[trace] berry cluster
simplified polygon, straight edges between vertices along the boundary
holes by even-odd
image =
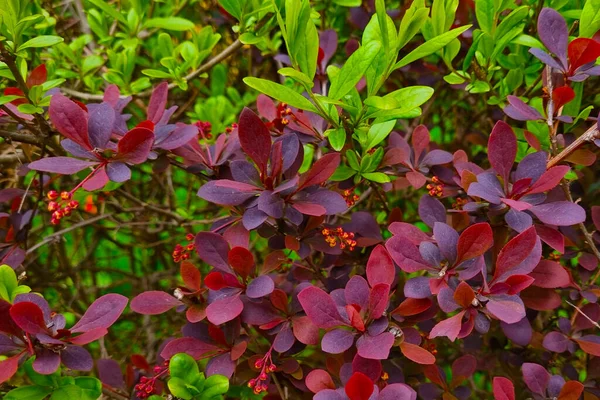
[[[48,211],[52,212],[51,223],[55,225],[59,224],[61,219],[66,216],[70,216],[73,210],[79,208],[79,202],[72,199],[72,193],[64,191],[59,194],[56,190],[50,190],[47,194],[48,199],[50,200],[47,207]]]
[[[342,195],[344,198],[348,207],[352,206],[359,200],[359,196],[355,194],[353,190],[348,189],[343,191]]]
[[[150,378],[143,376],[140,379],[139,383],[135,385],[135,395],[140,399],[145,399],[149,397],[154,393],[156,393],[156,382],[164,375],[168,373],[169,360],[166,360],[163,365],[155,366],[153,370],[154,376]]]
[[[237,123],[233,123],[230,127],[228,127],[225,129],[226,133],[230,133],[235,129],[239,126],[238,125]]]
[[[432,179],[432,183],[427,185],[426,187],[428,190],[429,195],[433,197],[441,197],[443,193],[443,190],[444,186],[436,175]]]
[[[211,129],[212,131],[212,126],[210,122],[206,121],[198,121],[194,124],[198,129],[200,138],[203,139],[210,139],[212,138]]]
[[[321,232],[324,237],[326,242],[328,243],[330,247],[335,247],[338,243],[339,239],[339,245],[342,250],[347,247],[350,251],[354,250],[357,243],[354,239],[354,232],[346,232],[340,227],[334,229],[324,228]]]
[[[188,242],[188,244],[184,246],[180,244],[177,244],[172,254],[173,260],[177,263],[186,260],[190,258],[190,252],[195,249],[194,238],[196,237],[191,233],[186,234],[186,239]]]
[[[267,382],[268,374],[276,371],[276,365],[272,362],[271,355],[271,350],[262,358],[257,360],[254,365],[255,369],[260,369],[260,373],[258,377],[250,380],[248,383],[248,387],[253,388],[253,392],[258,395],[262,392],[267,391],[268,387]]]

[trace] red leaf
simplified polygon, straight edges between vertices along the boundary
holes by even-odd
[[[578,68],[597,59],[600,55],[600,43],[596,42],[595,40],[586,38],[577,38],[570,43],[568,47],[568,56],[570,65],[569,74],[573,75]]]
[[[78,105],[61,94],[54,94],[50,102],[49,113],[50,119],[58,131],[65,136],[85,148],[91,150],[92,148],[89,141],[88,132],[88,114],[78,106]]]
[[[168,92],[168,86],[167,82],[161,82],[153,91],[149,103],[147,110],[147,119],[155,123],[159,122],[165,110],[167,100]]]
[[[16,372],[18,368],[19,360],[21,357],[21,353],[10,358],[0,361],[0,384],[1,384],[9,380]]]
[[[163,313],[183,303],[169,294],[161,291],[148,291],[140,294],[131,301],[131,308],[134,312],[145,315],[155,315]]]
[[[388,284],[380,283],[375,285],[370,292],[369,299],[368,307],[369,311],[369,318],[376,319],[382,316],[387,307],[389,301],[389,297],[390,287]]]
[[[495,400],[515,400],[515,391],[513,383],[509,379],[502,377],[494,377],[493,382],[493,392]]]
[[[250,274],[254,266],[254,258],[251,252],[245,248],[241,247],[233,247],[228,253],[228,261],[232,268],[245,280]]]
[[[132,164],[139,164],[146,161],[154,141],[154,133],[150,130],[146,128],[138,128],[136,127],[125,134],[119,141],[117,145],[117,155],[113,160],[122,161]]]
[[[402,316],[409,316],[416,315],[420,313],[429,309],[432,305],[432,301],[428,298],[421,299],[407,298],[391,313]]]
[[[47,70],[45,64],[42,64],[32,70],[32,71],[27,79],[26,84],[29,89],[30,87],[43,84],[47,79]]]
[[[562,179],[570,169],[568,166],[556,166],[551,168],[544,172],[540,178],[533,184],[527,194],[543,193],[552,189],[558,185]]]
[[[283,291],[279,289],[274,289],[274,290],[270,295],[270,300],[274,307],[279,310],[285,313],[287,313],[288,305],[288,298],[287,294]]]
[[[457,248],[457,260],[456,265],[463,261],[474,258],[483,254],[493,246],[493,235],[491,227],[488,223],[478,223],[469,227],[463,231],[459,238]]]
[[[583,351],[587,353],[595,356],[600,357],[600,336],[592,335],[585,335],[578,339],[574,339],[579,345]]]
[[[566,86],[559,87],[553,90],[552,94],[552,98],[554,105],[555,110],[558,110],[566,104],[573,100],[575,97],[575,92],[570,87]]]
[[[536,286],[530,286],[519,294],[526,307],[534,310],[541,311],[554,310],[559,307],[562,301],[560,295],[555,290],[535,287]]]
[[[71,329],[72,332],[86,332],[98,328],[108,328],[117,320],[127,305],[128,303],[128,298],[119,294],[111,293],[100,297],[92,303],[82,317]]]
[[[336,170],[340,162],[340,153],[328,153],[315,162],[308,172],[302,176],[300,185],[298,191],[306,187],[314,185],[318,185],[326,181]]]
[[[433,327],[429,335],[429,338],[432,339],[436,337],[444,336],[448,337],[453,342],[458,336],[460,332],[462,325],[462,319],[466,311],[462,311],[454,316],[440,322]]]
[[[316,216],[320,216],[325,215],[327,211],[326,208],[321,205],[316,203],[304,202],[296,202],[291,206],[303,214],[307,215]]]
[[[359,372],[355,372],[348,381],[345,386],[345,391],[350,400],[368,400],[373,392],[374,388],[373,383],[367,376]]]
[[[568,381],[562,388],[558,397],[558,400],[578,400],[583,392],[584,388],[583,384],[577,381]]]
[[[335,385],[330,375],[327,371],[320,369],[313,370],[306,376],[305,383],[309,390],[315,393],[325,389],[335,389]]]
[[[494,275],[494,279],[498,278],[502,276],[518,265],[529,256],[535,246],[537,239],[537,233],[534,226],[532,226],[512,239],[503,247],[498,256],[496,263],[496,267]]]
[[[15,324],[29,334],[36,334],[46,332],[47,328],[44,319],[43,313],[39,306],[31,302],[21,302],[13,305],[10,309],[10,315]]]
[[[430,133],[425,125],[419,125],[414,129],[411,141],[414,153],[414,160],[417,165],[419,160],[422,152],[429,146],[430,140]]]
[[[224,277],[222,272],[216,271],[211,271],[204,279],[204,283],[206,287],[212,290],[220,290],[224,288],[229,286]]]
[[[548,260],[541,260],[534,270],[529,274],[534,280],[533,285],[544,288],[557,288],[570,286],[570,278],[568,272],[559,263]]]
[[[367,279],[371,287],[373,287],[380,282],[391,286],[395,278],[396,272],[393,260],[383,245],[377,245],[371,254],[367,263],[366,270]]]
[[[506,184],[511,170],[517,154],[517,142],[516,137],[511,127],[506,123],[502,121],[498,121],[493,128],[488,141],[488,155],[491,166],[496,172],[502,176]]]
[[[105,328],[96,328],[68,340],[73,344],[81,346],[92,342],[106,335],[109,331]]]
[[[332,298],[325,292],[321,289],[314,286],[309,286],[301,291],[297,296],[299,301],[307,315],[316,326],[326,329],[345,324],[342,319]]]
[[[365,328],[364,322],[361,317],[358,310],[352,305],[346,305],[346,312],[350,321],[350,325],[354,328],[360,332],[364,332]]]
[[[180,274],[183,280],[186,287],[191,290],[196,291],[201,290],[201,274],[199,270],[192,263],[188,261],[182,261],[180,268]]]
[[[248,108],[244,108],[239,118],[238,136],[242,149],[255,163],[259,168],[262,174],[266,174],[266,169],[271,149],[271,137],[268,128],[256,114]]]
[[[435,356],[425,349],[417,345],[411,343],[405,342],[400,343],[400,348],[404,356],[416,363],[426,365],[434,364],[436,360]]]
[[[534,280],[535,279],[528,275],[511,275],[504,283],[510,286],[508,293],[510,295],[516,294],[520,293],[520,292],[533,284]]]
[[[538,139],[534,134],[529,131],[525,130],[524,132],[524,136],[528,144],[537,151],[540,151],[541,147],[541,145]]]
[[[458,304],[465,309],[470,307],[472,303],[475,298],[475,294],[472,288],[463,280],[458,286],[455,291],[453,297],[457,304]]]

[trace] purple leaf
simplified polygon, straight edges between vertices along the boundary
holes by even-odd
[[[336,305],[328,294],[321,289],[314,286],[309,286],[301,291],[297,296],[300,303],[307,315],[317,327],[326,329],[341,325],[346,325],[339,313]]]
[[[225,239],[221,235],[211,232],[200,232],[196,235],[195,244],[196,251],[201,260],[213,267],[224,272],[232,272],[228,262],[229,245]]]
[[[332,354],[339,354],[344,352],[352,346],[354,342],[354,336],[352,332],[347,330],[341,329],[335,329],[326,333],[323,337],[321,343],[321,347],[324,352]]]
[[[206,366],[206,373],[207,377],[214,375],[222,375],[230,379],[235,371],[236,364],[231,358],[231,353],[226,353],[210,359]]]
[[[208,353],[219,349],[215,346],[204,342],[196,338],[190,337],[183,337],[168,342],[159,355],[164,359],[169,359],[174,355],[178,353],[185,353],[197,360],[203,357]]]
[[[511,127],[503,121],[498,121],[491,132],[488,142],[488,155],[491,166],[498,174],[502,176],[505,182],[505,187],[508,182],[508,177],[516,157],[517,151],[517,142],[516,137]]]
[[[59,354],[55,352],[48,349],[42,349],[36,352],[36,357],[33,363],[33,369],[38,373],[44,375],[48,375],[54,373],[58,368],[60,364],[61,358]]]
[[[96,361],[98,376],[102,383],[107,385],[113,388],[125,389],[125,383],[123,374],[122,374],[120,365],[117,361],[110,359],[100,359]]]
[[[242,149],[255,163],[259,168],[262,173],[266,173],[266,169],[271,149],[271,137],[268,128],[256,114],[248,108],[244,108],[239,118],[238,136]]]
[[[154,133],[149,129],[141,127],[136,127],[125,134],[119,141],[117,145],[117,156],[113,159],[126,162],[130,164],[139,164],[146,161],[151,150],[154,140]]]
[[[164,138],[158,142],[158,137],[155,146],[166,150],[172,150],[180,147],[186,144],[192,139],[198,135],[198,129],[196,126],[184,124],[177,124],[177,127],[173,130]]]
[[[246,289],[246,295],[250,298],[259,298],[268,295],[273,292],[274,288],[274,283],[271,277],[267,275],[261,275],[251,281],[248,285]]]
[[[325,208],[325,215],[333,215],[341,213],[347,210],[348,207],[346,202],[342,196],[338,193],[330,190],[325,189],[321,189],[313,193],[308,196],[308,201],[318,204]]]
[[[183,304],[182,302],[169,294],[161,291],[147,291],[136,296],[131,302],[130,306],[133,311],[140,314],[151,315],[161,314],[175,307]]]
[[[93,361],[92,357],[89,352],[85,349],[81,347],[68,345],[65,349],[62,350],[60,355],[62,363],[68,368],[78,371],[90,371],[93,367]]]
[[[92,108],[88,107],[89,112],[88,129],[89,140],[92,147],[101,149],[105,149],[107,144],[110,139],[115,119],[115,113],[110,104],[104,102],[95,106]]]
[[[248,184],[223,179],[223,180],[210,181],[202,186],[197,193],[198,196],[208,201],[216,204],[232,206],[233,205],[240,205],[245,201],[255,196],[257,192],[257,188]]]
[[[409,386],[405,384],[401,383],[394,383],[388,385],[382,390],[376,400],[417,400],[417,393]]]
[[[153,91],[149,103],[147,110],[147,119],[151,121],[156,124],[160,121],[165,110],[167,100],[168,92],[168,86],[167,82],[161,82]]]
[[[535,153],[531,153],[524,157],[518,165],[515,172],[515,181],[518,181],[522,179],[530,178],[532,182],[536,182],[542,175],[546,171],[547,155],[545,152],[537,152]]]
[[[258,207],[253,207],[247,209],[244,213],[242,218],[242,222],[245,229],[250,230],[256,229],[261,225],[268,219],[268,215],[262,211],[259,210]]]
[[[245,160],[234,160],[230,164],[231,173],[235,181],[253,185],[260,183],[260,176],[254,165]]]
[[[121,162],[112,162],[106,165],[106,173],[108,177],[111,181],[118,183],[128,181],[131,177],[131,171],[127,165]]]
[[[570,341],[564,334],[556,331],[554,331],[547,334],[546,335],[543,340],[543,347],[548,350],[553,352],[560,353],[567,351],[568,346]]]
[[[428,297],[432,295],[430,286],[429,282],[431,278],[425,277],[416,277],[408,280],[404,287],[404,295],[409,298],[419,299],[423,299]]]
[[[394,236],[388,240],[385,245],[394,262],[405,272],[415,272],[431,268],[422,257],[417,247],[403,236]]]
[[[546,388],[549,382],[550,375],[545,368],[538,364],[530,363],[525,363],[522,365],[523,379],[528,388],[534,393],[545,397]]]
[[[258,198],[258,209],[266,214],[271,217],[278,219],[283,217],[283,212],[284,202],[282,198],[272,192],[273,191],[266,190],[261,193]]]
[[[66,174],[74,174],[84,169],[98,164],[98,162],[85,161],[69,157],[58,156],[60,157],[49,157],[40,159],[29,164],[28,167],[33,170],[53,173]]]
[[[358,355],[364,358],[371,359],[384,360],[388,358],[391,349],[394,343],[395,338],[393,334],[389,332],[385,332],[375,336],[371,336],[367,334],[362,335],[357,341],[356,346]]]
[[[564,226],[574,225],[585,221],[586,215],[585,210],[577,204],[566,201],[559,201],[557,202],[547,203],[534,206],[529,210],[542,222],[549,225]]]
[[[458,232],[445,223],[436,222],[433,227],[433,233],[434,237],[437,242],[440,251],[442,255],[448,262],[452,263],[456,260],[457,256],[457,248],[459,236]]]
[[[92,149],[88,136],[88,117],[84,110],[78,105],[61,94],[54,94],[50,102],[49,113],[50,119],[58,131],[66,137],[85,148]]]
[[[72,332],[85,332],[99,328],[109,328],[119,317],[127,305],[128,299],[124,296],[115,293],[102,296],[92,303],[82,317],[71,329]]]
[[[528,50],[530,53],[545,64],[560,71],[565,71],[563,70],[567,69],[554,59],[554,58],[544,51],[540,49],[534,48],[532,48]]]
[[[556,10],[549,8],[543,8],[538,17],[537,27],[538,35],[548,50],[558,57],[566,64],[566,57],[568,42],[568,27],[564,18]]]
[[[219,325],[232,320],[241,314],[244,305],[237,294],[235,295],[226,297],[222,297],[214,301],[207,307],[206,312],[207,317],[210,322],[215,325]]]
[[[278,333],[273,342],[273,346],[274,350],[278,352],[283,353],[287,351],[292,347],[295,342],[295,338],[292,330],[288,324],[284,324],[282,328]]]
[[[429,166],[445,164],[449,163],[453,161],[453,157],[451,153],[441,150],[436,149],[427,153],[420,164]]]
[[[533,335],[533,331],[528,319],[524,318],[518,322],[511,324],[501,321],[501,327],[506,336],[511,340],[517,344],[521,346],[527,346],[531,341]]]
[[[504,112],[510,117],[516,120],[523,121],[543,119],[543,116],[534,108],[528,105],[516,96],[509,95],[507,98],[509,105],[504,108]]]
[[[344,293],[346,304],[350,305],[355,304],[363,309],[368,306],[369,296],[369,286],[366,280],[361,276],[355,274],[348,282],[344,290]]]
[[[418,207],[418,212],[421,219],[424,223],[431,227],[433,227],[436,222],[446,222],[446,210],[443,204],[438,200],[426,194],[421,197]]]
[[[519,296],[513,295],[496,295],[494,296],[490,296],[489,300],[486,305],[487,310],[494,316],[500,320],[510,324],[518,323],[525,315],[525,308],[523,303]]]

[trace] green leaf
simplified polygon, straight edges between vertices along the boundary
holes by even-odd
[[[381,123],[375,124],[371,126],[367,134],[367,143],[364,148],[365,152],[369,150],[380,143],[390,134],[396,123],[396,120],[392,120]]]
[[[190,390],[190,389],[184,380],[180,378],[176,377],[169,378],[168,385],[169,389],[172,394],[177,397],[185,400],[189,400],[193,398],[194,394]]]
[[[365,73],[370,64],[373,62],[375,56],[381,47],[380,43],[374,42],[370,42],[357,50],[352,54],[341,69],[337,77],[332,84],[328,96],[335,100],[339,99],[346,95],[349,91],[353,89]]]
[[[170,79],[174,77],[171,74],[161,70],[153,69],[144,69],[141,71],[144,75],[149,76],[155,78],[166,79]]]
[[[481,81],[476,81],[471,84],[467,85],[465,89],[466,90],[471,93],[483,93],[487,92],[491,89],[489,84],[487,83],[489,82]]]
[[[362,0],[333,0],[334,3],[341,6],[348,7],[360,7],[362,4]]]
[[[106,1],[100,0],[87,0],[91,3],[112,18],[127,25],[127,21],[124,15],[122,14],[110,5],[105,2]]]
[[[31,39],[26,42],[17,48],[17,52],[28,48],[32,48],[49,47],[64,41],[62,37],[50,35],[42,35]]]
[[[376,13],[379,26],[379,31],[381,32],[382,40],[384,51],[387,54],[389,47],[389,39],[387,27],[387,15],[385,5],[385,0],[376,0]]]
[[[356,152],[354,150],[350,150],[346,152],[346,156],[348,161],[349,166],[356,171],[360,171],[360,166]]]
[[[388,175],[385,174],[381,172],[373,172],[369,173],[363,173],[362,175],[365,179],[378,183],[387,183],[391,181]]]
[[[43,109],[41,108],[28,103],[24,103],[26,104],[21,104],[16,108],[21,112],[27,114],[43,113]]]
[[[280,101],[280,102],[284,102],[294,107],[313,112],[317,112],[316,108],[310,101],[300,94],[289,88],[283,85],[264,79],[252,77],[247,77],[243,79],[246,84],[256,90]]]
[[[169,370],[171,377],[175,377],[180,378],[188,382],[192,381],[199,373],[199,369],[197,364],[194,358],[184,353],[179,353],[172,357],[169,363]]]
[[[512,43],[521,45],[532,48],[536,48],[540,49],[545,50],[545,46],[537,39],[529,35],[523,34],[522,34],[513,39]]]
[[[13,95],[10,95],[6,96],[0,96],[0,105],[3,105],[11,102],[14,100],[19,99],[24,97],[22,96]]]
[[[331,177],[330,180],[335,181],[342,181],[346,180],[355,175],[357,171],[349,167],[344,165],[340,165]]]
[[[581,19],[579,25],[579,37],[589,38],[593,37],[596,32],[600,29],[600,0],[586,0],[581,16]]]
[[[242,18],[243,0],[218,0],[219,4],[231,15],[237,19],[239,22]]]
[[[429,12],[429,8],[423,7],[422,2],[414,1],[402,19],[400,24],[396,46],[398,50],[402,49],[419,31],[427,20]]]
[[[5,395],[4,400],[41,400],[47,397],[52,392],[52,388],[45,387],[41,386],[34,385],[32,386],[23,386],[12,390]]]
[[[471,25],[466,25],[452,30],[431,39],[422,44],[399,61],[394,65],[393,70],[401,68],[419,59],[434,53],[441,49],[465,31],[471,27]]]
[[[297,81],[305,84],[309,87],[313,87],[314,83],[307,75],[302,72],[296,70],[296,69],[288,67],[285,67],[278,70],[278,73],[284,76],[293,78],[293,79]]]
[[[102,394],[102,384],[100,380],[96,378],[92,377],[74,377],[75,385],[82,389],[82,400],[97,400]]]
[[[17,288],[18,282],[16,274],[12,268],[5,264],[0,266],[0,297],[8,302],[12,302],[12,295],[13,291]]]
[[[83,393],[82,389],[74,384],[67,384],[69,385],[62,386],[53,392],[49,400],[66,400],[81,399]]]
[[[204,385],[204,389],[200,397],[200,400],[208,400],[212,399],[217,396],[227,393],[229,389],[229,379],[222,375],[213,375],[205,379]]]
[[[447,75],[443,78],[447,83],[452,84],[461,84],[465,82],[465,78],[464,78],[456,73],[457,72],[453,72]]]
[[[158,28],[170,30],[175,31],[184,31],[193,29],[195,25],[193,22],[187,19],[179,17],[168,17],[164,18],[153,18],[148,20],[143,24],[147,28]]]
[[[494,0],[476,0],[475,7],[476,17],[479,24],[481,30],[493,36],[495,25],[495,13]]]
[[[519,24],[524,23],[525,19],[528,15],[529,11],[529,6],[522,6],[515,9],[507,16],[506,16],[498,26],[495,32],[494,37],[497,39],[501,39],[505,35],[513,28]]]
[[[331,129],[325,132],[325,135],[328,139],[330,144],[334,150],[339,151],[344,147],[346,139],[346,131],[342,128],[335,129]]]

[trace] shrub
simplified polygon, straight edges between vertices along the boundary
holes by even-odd
[[[599,100],[592,86],[600,74],[599,1],[346,1],[172,1],[160,2],[77,0],[71,2],[0,0],[0,138],[1,189],[0,196],[0,389],[5,399],[126,399],[313,398],[319,400],[517,398],[600,399],[599,207],[596,160],[600,123],[591,115]]]

